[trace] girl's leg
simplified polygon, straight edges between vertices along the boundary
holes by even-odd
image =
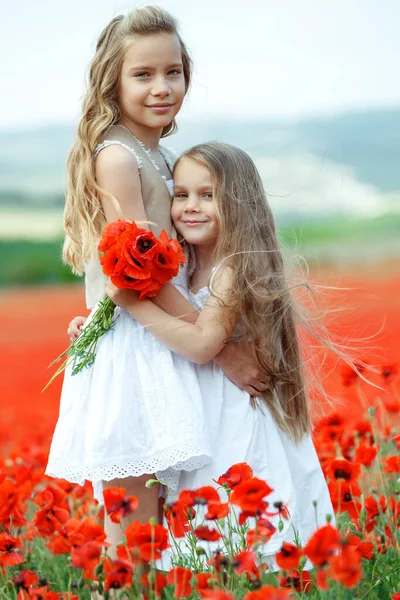
[[[103,481],[103,489],[111,487],[124,487],[128,496],[134,495],[138,498],[139,502],[138,508],[130,515],[124,519],[121,524],[113,523],[105,511],[105,517],[104,528],[107,535],[107,540],[111,545],[108,549],[107,553],[112,559],[116,559],[116,546],[120,543],[123,536],[123,530],[133,521],[138,521],[142,523],[148,522],[150,518],[155,518],[158,523],[159,509],[159,485],[149,489],[145,487],[146,481],[155,475],[146,475],[138,477],[131,477],[120,479],[115,479],[109,482]]]

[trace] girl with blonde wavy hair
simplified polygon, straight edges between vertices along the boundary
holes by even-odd
[[[101,269],[97,247],[104,225],[121,217],[145,223],[157,234],[163,229],[173,235],[170,212],[173,189],[172,173],[175,156],[159,144],[160,139],[176,131],[175,118],[181,107],[190,84],[192,63],[186,47],[178,33],[176,22],[168,12],[155,6],[148,6],[111,20],[100,36],[90,68],[88,85],[76,139],[68,160],[68,184],[65,211],[65,229],[64,260],[78,274],[85,274],[87,307],[94,310],[105,295],[106,281]],[[139,507],[132,516],[136,520],[145,521],[158,514],[158,488],[146,489],[144,483],[148,478],[161,473],[172,489],[176,488],[180,471],[200,468],[211,461],[211,446],[197,376],[193,365],[167,349],[125,311],[120,310],[112,330],[99,341],[95,364],[72,378],[71,366],[65,373],[58,420],[52,442],[46,474],[82,484],[86,480],[93,482],[95,495],[101,502],[103,487],[124,487],[127,494],[139,497]],[[267,389],[256,361],[249,359],[245,351],[232,343],[222,351],[218,359],[227,374],[250,393],[257,394]],[[197,317],[191,305],[171,284],[166,284],[156,301],[172,313],[193,320]],[[105,526],[113,555],[122,531],[106,517]],[[85,319],[80,317],[71,324],[70,337],[77,334]]]
[[[297,531],[297,540],[304,544],[317,527],[325,524],[327,515],[334,516],[329,493],[310,434],[311,425],[297,331],[301,318],[286,280],[283,256],[278,244],[274,220],[257,169],[248,155],[238,148],[217,141],[196,146],[183,153],[174,167],[175,188],[172,209],[173,223],[188,245],[192,258],[189,281],[184,281],[184,271],[180,283],[184,289],[189,284],[189,297],[195,308],[201,311],[195,323],[184,323],[149,301],[139,301],[136,293],[132,294],[108,284],[107,294],[172,351],[195,363],[211,438],[213,461],[195,471],[180,473],[179,489],[196,489],[215,480],[235,463],[246,463],[252,467],[255,476],[268,482],[276,496],[267,496],[271,507],[275,500],[275,524],[277,532],[266,545],[266,554],[275,554],[284,541],[293,541]],[[251,348],[260,364],[268,386],[258,397],[252,399],[229,380],[213,359],[232,337],[236,342],[252,340]],[[278,529],[280,513],[287,509],[291,517]]]

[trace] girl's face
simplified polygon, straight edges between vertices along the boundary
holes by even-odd
[[[119,99],[122,116],[125,116],[138,125],[149,128],[161,129],[171,123],[181,108],[185,94],[185,85],[180,44],[176,34],[157,33],[143,36],[134,36],[126,51],[122,65],[119,82]]]
[[[174,171],[174,197],[171,210],[171,216],[176,229],[188,243],[195,245],[209,245],[215,243],[218,233],[218,224],[216,200],[213,193],[213,186],[211,174],[208,168],[189,158],[182,158]]]

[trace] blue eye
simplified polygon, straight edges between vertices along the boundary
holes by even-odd
[[[174,199],[183,199],[187,198],[187,194],[183,193],[176,193],[174,197]]]
[[[208,199],[212,199],[213,197],[212,193],[210,192],[203,194],[203,197]]]
[[[141,72],[143,73],[139,73],[135,74],[135,78],[147,78],[145,77],[150,76],[150,74],[146,72]]]
[[[168,72],[169,75],[173,74],[174,75],[179,75],[183,72],[182,71],[175,69],[172,70]]]

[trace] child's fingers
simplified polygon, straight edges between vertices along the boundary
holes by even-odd
[[[76,317],[70,322],[67,330],[67,334],[70,340],[71,341],[72,341],[78,337],[82,328],[86,321],[86,317],[85,317],[80,316]]]
[[[269,385],[263,381],[257,380],[251,380],[253,381],[249,382],[245,388],[245,391],[254,397],[259,397],[264,392],[268,389]]]
[[[264,381],[256,380],[251,382],[252,387],[258,391],[259,392],[263,392],[267,390],[268,388],[268,383],[267,385]]]

